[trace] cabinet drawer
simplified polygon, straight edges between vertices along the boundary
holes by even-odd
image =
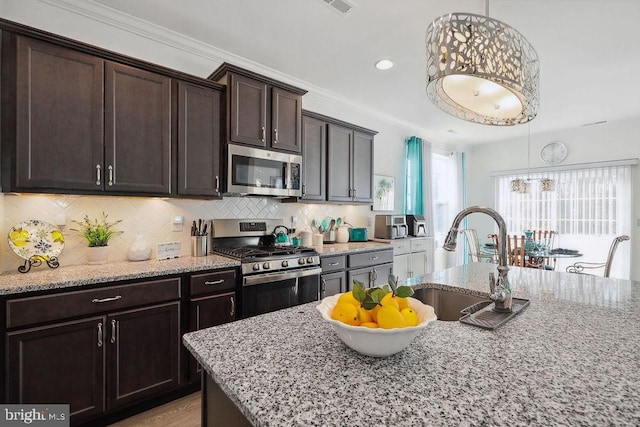
[[[393,250],[391,249],[385,250],[348,255],[349,268],[365,267],[385,263],[393,263]]]
[[[431,239],[424,238],[422,239],[413,239],[410,241],[411,245],[411,252],[417,252],[426,251],[432,241]]]
[[[398,239],[397,241],[393,241],[392,243],[393,247],[394,255],[398,255],[405,254],[409,253],[412,249],[412,241],[408,239],[401,239],[403,240]]]
[[[195,274],[190,276],[190,295],[193,296],[216,292],[227,290],[235,290],[236,286],[236,270],[225,270],[223,271],[206,273],[202,274]]]
[[[176,299],[180,299],[180,278],[165,279],[114,286],[107,286],[97,289],[67,292],[53,295],[48,295],[10,300],[6,302],[7,322],[7,328],[80,316],[87,315]]]
[[[330,257],[322,257],[320,260],[323,274],[324,273],[341,270],[344,270],[346,266],[346,261],[345,256],[334,256]]]

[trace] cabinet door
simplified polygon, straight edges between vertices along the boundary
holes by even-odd
[[[179,94],[178,111],[178,194],[183,195],[212,196],[220,196],[220,153],[221,93],[215,89],[198,86],[184,82],[179,82],[178,87]]]
[[[328,161],[327,165],[328,183],[328,191],[327,200],[339,202],[352,202],[352,183],[351,179],[352,157],[352,149],[353,131],[342,126],[329,123],[328,129]]]
[[[378,265],[373,267],[373,286],[381,286],[388,283],[389,274],[390,276],[393,272],[393,263],[388,263],[390,264],[386,264]]]
[[[272,117],[271,122],[271,147],[275,149],[300,153],[301,151],[301,109],[302,111],[301,103],[302,97],[289,91],[274,87],[271,94],[272,104],[271,113]]]
[[[394,261],[393,265],[394,273],[398,278],[399,283],[404,283],[407,278],[411,277],[410,266],[410,254],[401,254],[393,257]]]
[[[374,283],[373,274],[373,269],[369,267],[359,269],[351,270],[347,272],[347,290],[352,290],[354,280],[361,282],[365,288],[372,287]]]
[[[193,331],[214,326],[233,321],[236,319],[236,299],[234,291],[222,294],[198,299],[192,299],[190,303],[190,331]],[[190,380],[194,381],[200,378],[201,368],[193,356],[189,355],[190,361],[189,365],[190,369]]]
[[[108,61],[105,67],[106,71],[105,132],[105,190],[161,194],[170,194],[171,151],[170,147],[171,135],[171,78]]]
[[[411,276],[416,277],[421,276],[427,273],[427,253],[423,251],[424,252],[416,252],[411,254],[411,264],[410,262],[411,270]]]
[[[16,187],[25,188],[92,190],[102,191],[101,180],[98,175],[103,164],[103,90],[104,60],[55,45],[17,36],[16,135]]]
[[[230,138],[232,142],[242,143],[262,147],[267,147],[267,135],[270,135],[270,129],[267,128],[268,124],[267,118],[268,114],[268,86],[264,83],[242,76],[234,74],[230,74],[230,78],[231,82],[230,87]]]
[[[353,139],[353,193],[354,201],[361,203],[373,203],[373,135],[363,133],[355,131]]]
[[[180,337],[179,314],[180,302],[174,302],[166,304],[131,310],[107,316],[106,334],[107,356],[107,405],[109,409],[128,404],[176,387],[179,381],[179,355]]]
[[[92,317],[92,318],[7,333],[7,374],[8,403],[25,404],[38,403],[69,404],[73,424],[102,413],[104,409],[104,354],[107,343],[104,339],[104,317]]]
[[[324,201],[326,198],[326,155],[327,151],[326,124],[324,121],[311,117],[303,116],[302,121],[302,130],[303,160],[302,173],[303,177],[302,186],[302,200]]]
[[[320,297],[321,299],[335,294],[342,293],[347,291],[346,280],[346,276],[345,272],[335,272],[321,275],[321,293]]]

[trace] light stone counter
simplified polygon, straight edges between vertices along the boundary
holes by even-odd
[[[149,278],[159,276],[235,267],[239,266],[240,262],[226,257],[215,255],[210,255],[203,257],[183,257],[174,259],[158,261],[154,260],[135,262],[123,262],[109,263],[102,265],[86,265],[62,266],[56,269],[51,269],[45,263],[39,267],[33,267],[31,271],[23,274],[17,272],[0,275],[0,295],[5,295],[73,287],[124,280]]]
[[[487,331],[457,322],[434,321],[406,350],[387,358],[373,358],[360,355],[344,345],[328,324],[324,322],[312,303],[187,334],[183,341],[213,379],[255,426],[410,426],[617,425],[640,426],[640,283],[515,267],[508,273],[515,297],[531,298],[530,307],[496,331]],[[433,273],[413,282],[420,287],[449,287],[465,293],[484,294],[488,292],[488,275],[496,266],[488,264],[471,264]]]
[[[365,242],[357,242],[339,243],[325,244],[318,246],[312,246],[318,252],[321,257],[325,256],[346,254],[358,252],[363,252],[376,250],[393,249],[393,247],[388,243],[372,241]]]

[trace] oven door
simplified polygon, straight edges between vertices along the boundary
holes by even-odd
[[[251,275],[243,277],[242,296],[242,317],[246,318],[301,304],[318,300],[320,289],[320,274],[323,269],[319,267],[300,269],[299,270]]]
[[[277,152],[229,144],[228,149],[228,169],[227,192],[239,194],[254,194],[287,197],[294,197],[301,196],[301,186],[300,182],[302,157],[298,155]]]

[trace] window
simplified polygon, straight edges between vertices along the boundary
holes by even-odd
[[[462,208],[462,164],[463,160],[462,154],[439,152],[434,150],[432,154],[432,180],[433,202],[434,228],[434,235],[436,243],[436,247],[441,247],[456,215]],[[450,259],[445,266],[438,266],[444,268],[460,264],[467,258],[464,254],[464,250],[458,250],[458,261]]]
[[[616,165],[531,173],[528,191],[523,193],[511,191],[511,181],[524,176],[515,174],[500,176],[496,178],[496,193],[497,209],[505,219],[509,234],[520,234],[525,230],[553,230],[559,232],[555,243],[556,248],[578,249],[584,256],[578,259],[558,261],[557,270],[564,271],[565,266],[577,261],[594,262],[605,262],[610,245],[615,236],[631,233],[631,165],[620,166]],[[629,244],[619,246],[614,265],[615,277],[628,278],[630,265]],[[542,178],[548,178],[554,180],[555,190],[542,192],[539,185]]]

